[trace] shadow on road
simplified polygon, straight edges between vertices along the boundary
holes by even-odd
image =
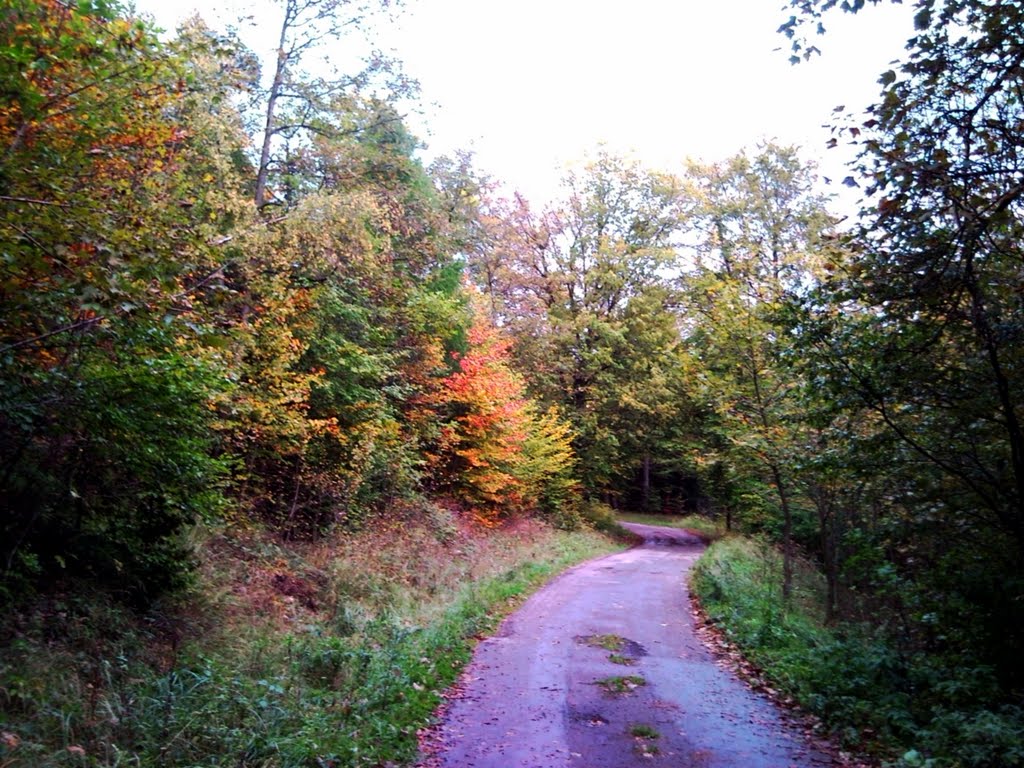
[[[637,523],[623,522],[621,526],[640,537],[644,545],[659,545],[693,547],[703,548],[707,542],[699,536],[687,530],[647,525]]]

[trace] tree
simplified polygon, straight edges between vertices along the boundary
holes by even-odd
[[[472,504],[476,518],[488,525],[495,524],[502,514],[519,509],[540,509],[564,525],[574,522],[575,461],[569,428],[553,408],[541,414],[527,396],[523,378],[512,370],[509,352],[511,344],[490,322],[479,296],[475,296],[473,323],[468,331],[467,348],[463,354],[454,353],[457,367],[444,381],[445,400],[451,409],[450,420],[440,436],[439,450],[443,475],[464,500]]]
[[[766,303],[779,302],[789,293],[804,291],[820,271],[822,259],[812,245],[818,244],[831,223],[824,197],[816,192],[814,169],[800,158],[795,148],[766,143],[751,157],[745,151],[722,163],[709,165],[691,163],[686,174],[690,196],[686,211],[686,220],[697,236],[697,253],[701,265],[737,282],[749,301]]]
[[[258,209],[271,203],[292,202],[288,189],[296,158],[291,143],[300,138],[322,137],[337,139],[358,133],[364,126],[336,120],[348,111],[345,106],[353,103],[359,89],[367,84],[375,74],[394,71],[394,63],[377,55],[360,74],[328,80],[307,77],[300,69],[301,60],[327,40],[340,41],[349,32],[359,30],[376,9],[387,10],[391,4],[390,0],[369,0],[365,2],[350,0],[281,0],[283,12],[272,76],[265,98],[259,155],[253,196]],[[370,120],[373,125],[396,121],[397,116],[386,111]],[[273,192],[267,188],[274,172],[282,179],[285,190]],[[396,90],[408,91],[413,84],[399,76],[396,81]],[[275,156],[275,145],[284,153]]]
[[[897,562],[915,588],[906,599],[919,602],[916,616],[937,615],[959,629],[946,635],[946,643],[965,651],[972,644],[998,667],[1008,687],[1019,686],[1024,572],[1024,434],[1021,427],[1024,380],[1021,335],[1024,319],[1020,297],[1024,196],[1020,162],[1024,41],[1020,34],[1024,13],[1018,4],[952,0],[918,0],[906,60],[880,75],[881,93],[865,121],[849,119],[835,128],[836,135],[858,141],[861,152],[851,182],[866,184],[861,229],[850,238],[858,258],[830,282],[828,296],[819,298],[811,332],[836,388],[876,415],[893,441],[889,464],[899,476],[905,497],[889,511],[902,517],[901,547],[914,553]],[[837,2],[794,2],[797,13],[784,27],[799,55],[813,52],[803,33],[805,23],[819,21]],[[954,557],[944,544],[953,536],[964,546]],[[860,11],[866,3],[842,3],[843,10]],[[927,626],[916,622],[914,631],[928,638]],[[843,318],[821,305],[843,306]]]
[[[179,535],[191,523],[218,508],[223,467],[212,455],[209,403],[224,386],[223,361],[197,304],[216,284],[225,266],[225,254],[214,244],[237,212],[230,196],[208,191],[233,188],[237,181],[230,169],[211,157],[210,133],[190,134],[178,118],[194,106],[187,88],[199,73],[160,44],[150,29],[120,17],[116,9],[48,2],[9,2],[0,13],[0,74],[8,85],[0,102],[0,242],[5,255],[0,280],[0,486],[3,498],[3,569],[12,582],[67,573],[100,577],[146,599],[181,580],[189,561]]]
[[[792,589],[793,535],[796,498],[796,457],[802,437],[795,395],[799,382],[784,361],[791,347],[779,314],[788,295],[804,291],[817,276],[818,249],[829,221],[822,198],[813,191],[812,169],[800,161],[795,150],[768,144],[751,158],[744,153],[719,166],[691,166],[688,176],[691,192],[688,219],[698,240],[696,264],[688,278],[691,386],[708,405],[707,427],[718,436],[717,443],[745,473],[761,477],[773,491],[782,517],[781,534],[784,558],[783,594],[788,599]]]
[[[521,198],[488,208],[493,235],[484,248],[491,291],[493,311],[516,337],[515,355],[519,369],[530,372],[531,391],[543,402],[565,408],[575,430],[575,449],[587,471],[589,492],[609,493],[612,483],[631,478],[637,456],[626,456],[628,425],[636,413],[620,401],[619,384],[654,380],[647,374],[660,364],[661,345],[675,336],[670,306],[673,297],[666,271],[676,256],[671,246],[677,223],[677,188],[673,177],[648,171],[635,164],[603,153],[584,170],[566,178],[567,198],[561,210],[536,215]],[[645,404],[648,413],[669,413]],[[642,402],[637,391],[632,404]]]
[[[240,331],[240,384],[226,408],[225,426],[245,468],[237,480],[246,505],[253,514],[293,536],[316,536],[338,522],[358,523],[368,511],[379,510],[397,497],[411,495],[430,483],[431,451],[443,407],[439,391],[452,366],[446,354],[458,348],[468,324],[459,290],[458,269],[449,256],[448,236],[430,179],[412,155],[416,144],[399,122],[371,126],[357,136],[317,139],[306,151],[307,166],[298,167],[294,188],[299,192],[286,216],[255,229],[238,243],[249,256],[231,272],[243,308]]]

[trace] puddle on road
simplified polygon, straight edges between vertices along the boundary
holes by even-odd
[[[608,725],[609,721],[605,717],[598,713],[590,712],[571,712],[569,716],[572,722],[579,723],[589,727],[598,727]]]

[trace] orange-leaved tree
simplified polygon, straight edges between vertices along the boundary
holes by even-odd
[[[453,417],[441,433],[442,476],[461,499],[471,504],[478,520],[487,525],[496,524],[502,515],[518,509],[535,509],[549,513],[564,513],[572,507],[575,493],[575,457],[572,451],[569,426],[553,411],[541,414],[526,394],[524,380],[510,365],[510,342],[491,322],[478,295],[472,295],[474,319],[467,335],[468,348],[463,354],[455,353],[456,370],[443,380],[445,397]]]

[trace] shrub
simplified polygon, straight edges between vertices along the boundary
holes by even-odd
[[[220,488],[225,464],[212,456],[208,402],[216,384],[215,371],[205,362],[173,353],[147,354],[145,349],[125,349],[124,360],[93,360],[82,364],[73,382],[43,375],[31,387],[8,392],[3,403],[22,414],[30,401],[37,411],[22,424],[11,418],[0,418],[5,469],[1,491],[10,507],[0,526],[4,559],[11,564],[0,598],[17,598],[14,590],[45,578],[88,577],[124,590],[145,602],[184,584],[193,562],[183,534],[196,520],[216,514],[223,504]]]
[[[901,755],[894,765],[910,768],[1007,768],[1024,765],[1024,712],[1017,706],[999,702],[999,689],[992,669],[970,664],[970,659],[946,657],[907,647],[885,629],[853,624],[824,625],[818,576],[803,562],[797,572],[797,595],[788,605],[781,599],[781,556],[765,544],[739,538],[727,538],[712,545],[693,569],[692,586],[709,617],[773,682],[818,716],[846,743]]]

